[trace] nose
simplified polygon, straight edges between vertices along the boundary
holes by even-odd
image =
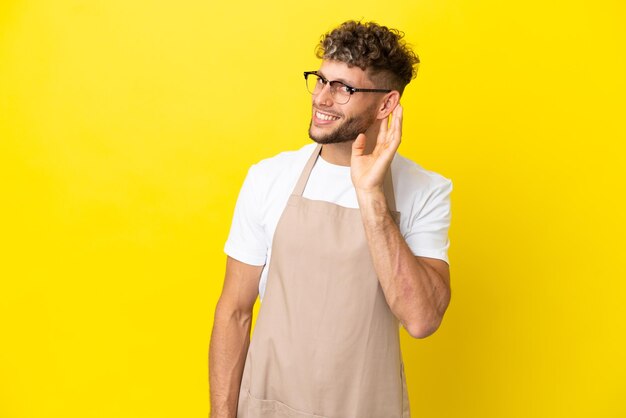
[[[333,99],[332,97],[330,83],[326,83],[319,92],[314,95],[313,98],[314,104],[329,107],[333,105]]]

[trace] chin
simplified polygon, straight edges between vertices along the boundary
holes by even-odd
[[[320,129],[314,126],[313,122],[312,120],[309,129],[309,137],[315,142],[319,144],[334,144],[348,142],[355,140],[358,133],[354,135],[350,134],[346,135],[345,132],[342,132],[341,127],[336,128],[332,131],[327,133],[323,133],[315,132],[314,131]]]
[[[309,129],[309,137],[315,142],[319,144],[334,144],[348,142],[353,140],[356,138],[342,138],[332,134],[324,135],[314,135]]]

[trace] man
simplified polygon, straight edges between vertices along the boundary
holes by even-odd
[[[410,413],[399,339],[399,323],[415,338],[425,338],[438,328],[450,300],[449,271],[447,260],[451,181],[396,154],[401,139],[402,111],[399,101],[405,87],[414,76],[419,59],[402,40],[402,33],[376,24],[349,21],[323,36],[316,55],[323,60],[319,70],[304,73],[312,99],[312,117],[308,135],[315,142],[293,152],[285,152],[252,166],[239,195],[230,234],[224,250],[228,254],[224,287],[216,309],[210,352],[211,417],[267,418],[274,417],[408,418]],[[250,335],[253,304],[260,293],[261,305],[252,341]]]

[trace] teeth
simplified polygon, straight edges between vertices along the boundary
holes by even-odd
[[[318,119],[330,121],[331,120],[338,120],[339,118],[339,117],[327,115],[328,114],[324,114],[318,111],[316,111],[316,116]]]

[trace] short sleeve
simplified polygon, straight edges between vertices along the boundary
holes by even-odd
[[[237,260],[247,264],[259,266],[264,265],[266,261],[267,251],[267,247],[264,229],[261,221],[262,217],[260,211],[262,206],[260,200],[260,191],[256,185],[255,166],[252,166],[249,170],[239,193],[228,238],[225,245],[224,250],[227,255]]]
[[[405,234],[405,239],[408,245],[411,249],[414,255],[440,259],[449,263],[448,256],[449,241],[448,237],[448,233],[451,217],[450,196],[452,189],[452,181],[444,178],[444,181],[437,184],[427,196],[420,210],[416,212],[410,222],[409,231]]]

